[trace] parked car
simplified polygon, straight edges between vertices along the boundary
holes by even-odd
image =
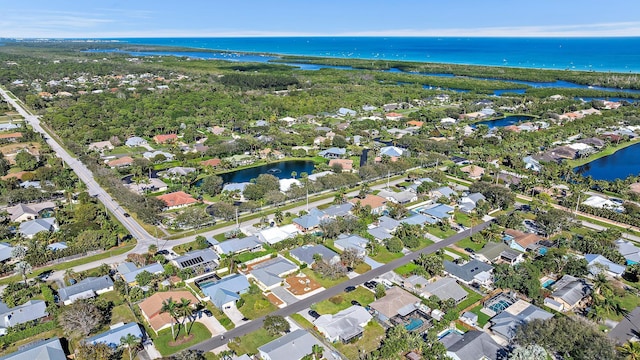
[[[376,281],[370,280],[372,281],[365,282],[364,285],[366,287],[373,290],[374,289],[377,287],[378,283]]]
[[[474,250],[468,247],[464,249],[465,251],[471,254],[474,254],[475,252]]]
[[[358,301],[354,300],[352,300],[351,303],[352,305],[357,306],[362,306]]]
[[[207,315],[205,316],[209,317],[213,316],[212,312],[207,309],[206,309],[202,311],[204,315]]]
[[[349,292],[351,292],[357,289],[356,288],[355,286],[349,286],[347,287],[346,287],[344,291],[348,293]]]
[[[319,318],[320,316],[321,315],[314,310],[310,310],[309,309],[308,314],[315,319]]]

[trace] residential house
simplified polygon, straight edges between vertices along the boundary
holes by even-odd
[[[216,125],[207,129],[213,134],[219,136],[223,134],[226,130],[224,127],[221,127]]]
[[[346,155],[346,149],[344,148],[331,147],[331,148],[324,150],[319,152],[318,155],[323,157],[327,159],[337,159],[341,158]]]
[[[318,331],[324,335],[330,342],[340,342],[347,343],[362,336],[364,332],[364,328],[373,318],[366,309],[361,306],[354,305],[333,315],[327,314],[321,316],[313,322]]]
[[[263,249],[262,244],[256,236],[247,236],[249,237],[231,239],[218,243],[217,241],[212,244],[215,251],[219,254],[224,255],[228,255],[240,253],[249,251],[250,252],[260,251]],[[207,240],[211,243],[213,241]]]
[[[163,201],[166,205],[165,210],[169,210],[176,209],[188,206],[199,202],[189,194],[188,194],[183,191],[179,191],[175,192],[157,196],[156,198]]]
[[[58,226],[56,218],[51,217],[49,218],[40,218],[28,221],[21,223],[18,230],[21,235],[31,240],[37,233],[42,232],[53,232],[58,230]]]
[[[404,115],[394,112],[389,112],[391,113],[386,113],[385,116],[386,119],[389,120],[395,121],[400,120],[404,118]]]
[[[103,152],[101,151],[108,150],[113,150],[114,148],[113,144],[109,141],[101,141],[99,142],[94,142],[89,144],[88,146],[89,150],[93,150]]]
[[[309,175],[308,178],[308,180],[314,182],[323,177],[334,173],[331,171],[324,171],[322,172],[314,173]]]
[[[0,124],[0,131],[6,131],[18,129],[21,127],[20,124],[11,123],[11,122],[9,123],[4,123]]]
[[[351,211],[354,205],[350,202],[345,203],[333,205],[323,210],[324,214],[329,218],[336,219],[334,218],[342,217],[351,216]]]
[[[22,222],[38,218],[43,211],[51,211],[56,208],[55,203],[49,201],[37,203],[27,204],[23,204],[21,203],[13,206],[7,207],[6,211],[9,215],[9,220],[12,222]]]
[[[365,256],[367,252],[367,245],[370,241],[357,235],[340,234],[334,242],[334,246],[337,250],[344,251],[347,249],[352,249],[356,251],[359,256]]]
[[[618,239],[615,243],[620,253],[626,260],[626,264],[629,265],[640,263],[640,248],[637,247],[632,243],[623,239]]]
[[[4,262],[10,259],[12,255],[11,255],[13,251],[13,247],[8,244],[9,243],[4,242],[0,242],[0,263]]]
[[[47,245],[47,249],[48,249],[55,252],[56,251],[64,250],[64,249],[68,248],[66,242],[55,242]]]
[[[259,287],[264,290],[270,290],[280,285],[283,281],[283,277],[297,271],[299,267],[288,259],[278,256],[278,257],[253,265],[247,277],[254,279]]]
[[[165,176],[174,178],[177,177],[185,176],[196,171],[196,169],[191,167],[173,167],[164,171]]]
[[[0,357],[0,360],[68,360],[67,356],[58,337],[55,337],[47,340],[38,340],[27,344],[21,347],[16,351],[7,355]]]
[[[0,301],[0,335],[6,335],[8,329],[17,325],[23,324],[46,317],[49,315],[46,309],[46,303],[42,300],[30,300],[21,305],[10,308],[4,303]]]
[[[468,165],[463,167],[462,168],[461,166],[460,171],[467,174],[469,178],[477,180],[481,178],[485,173],[485,169],[476,165]]]
[[[323,348],[322,358],[328,360],[339,360],[331,351],[327,350],[317,339],[306,330],[301,329],[297,329],[262,346],[258,347],[259,355],[262,360],[279,360],[283,359],[292,360],[300,360],[308,355],[312,353],[313,345],[317,345]]]
[[[440,119],[440,123],[444,125],[452,125],[457,123],[457,120],[453,118],[449,117],[445,117],[445,118]]]
[[[491,284],[493,276],[492,277],[493,266],[475,259],[473,259],[463,265],[459,265],[449,261],[444,261],[444,267],[445,271],[454,278],[466,284],[470,284],[475,283],[486,286]]]
[[[629,341],[640,341],[640,307],[636,307],[635,309],[623,317],[614,328],[610,331],[608,333],[609,338],[619,344],[623,344]]]
[[[158,144],[174,143],[177,139],[177,134],[158,134],[153,137],[153,140]]]
[[[406,204],[412,202],[414,202],[418,200],[417,194],[415,192],[409,191],[396,192],[383,189],[377,195],[397,204]]]
[[[483,248],[475,253],[476,258],[482,261],[493,263],[507,263],[511,265],[514,265],[523,261],[524,261],[523,254],[512,249],[511,247],[504,243],[488,242]]]
[[[436,204],[422,209],[421,212],[425,215],[429,216],[435,220],[441,222],[451,218],[455,209],[449,205],[441,204]]]
[[[457,196],[457,192],[454,191],[454,190],[447,186],[443,187],[440,187],[435,189],[430,192],[430,197],[435,198],[445,197],[446,198],[450,198],[453,196]]]
[[[407,316],[416,310],[421,301],[419,298],[402,289],[399,287],[392,287],[386,291],[386,295],[370,304],[370,308],[374,310],[376,315],[380,320],[385,322],[398,315],[403,316]]]
[[[497,343],[492,337],[483,331],[476,330],[472,330],[462,334],[456,331],[451,331],[438,340],[446,347],[446,355],[450,358],[456,360],[497,360],[507,358],[508,351]]]
[[[577,278],[570,275],[565,275],[552,286],[553,292],[550,299],[546,298],[544,302],[545,305],[554,310],[562,312],[566,312],[573,309],[585,298],[591,293],[592,287],[583,279]],[[549,300],[553,300],[553,302],[547,301]]]
[[[88,338],[84,341],[89,344],[105,344],[111,348],[117,348],[122,345],[121,339],[130,335],[141,340],[144,336],[140,327],[136,322],[124,323],[120,322],[111,326],[109,330]]]
[[[162,192],[168,190],[168,185],[163,181],[157,178],[149,178],[144,180],[144,182],[136,183],[133,182],[126,185],[130,190],[136,193],[141,194],[156,192]]]
[[[289,224],[282,226],[276,226],[264,229],[260,231],[256,234],[257,238],[262,242],[271,245],[278,243],[286,239],[289,239],[294,237],[301,232],[297,228],[294,224]]]
[[[154,263],[138,268],[134,263],[128,262],[124,262],[117,266],[117,271],[124,281],[128,284],[132,286],[137,285],[137,275],[146,271],[147,272],[153,275],[163,274],[164,270],[163,266],[159,263]]]
[[[340,261],[340,258],[338,254],[323,245],[309,245],[304,245],[294,249],[290,250],[290,254],[292,258],[303,264],[312,265],[315,261],[314,256],[319,255],[326,263],[335,263]]]
[[[474,211],[480,201],[486,201],[486,197],[483,194],[476,192],[463,197],[458,201],[459,209],[463,212],[468,214]]]
[[[253,157],[248,155],[235,155],[225,158],[225,160],[229,162],[232,166],[244,166],[252,164],[255,161]]]
[[[531,250],[536,249],[536,244],[543,239],[536,234],[530,233],[525,233],[521,231],[512,229],[505,229],[503,239],[511,248],[520,252],[525,252]]]
[[[250,284],[247,278],[241,274],[233,274],[226,276],[217,281],[209,283],[201,284],[200,287],[202,291],[218,309],[224,309],[234,305],[236,301],[240,299],[240,295],[246,293],[250,287]]]
[[[302,187],[302,183],[298,180],[294,178],[290,178],[286,179],[280,179],[279,182],[279,188],[281,192],[285,193],[290,190],[292,186]]]
[[[546,311],[523,300],[518,300],[490,320],[491,324],[491,329],[493,333],[501,337],[506,341],[512,341],[515,336],[517,328],[530,322],[537,319],[542,320],[546,320],[551,318],[555,315]]]
[[[0,140],[2,140],[12,142],[17,142],[19,138],[20,140],[22,137],[22,133],[18,132],[13,132],[15,133],[0,134]]]
[[[320,210],[316,208],[312,208],[309,213],[299,217],[292,220],[293,224],[302,232],[304,233],[312,231],[318,229],[320,224],[325,218],[325,214]]]
[[[210,271],[218,267],[220,258],[215,251],[209,248],[204,248],[206,249],[195,250],[188,252],[181,256],[172,259],[171,262],[179,269],[184,269],[188,268],[193,269],[201,268],[206,272]]]
[[[353,110],[346,108],[339,108],[338,112],[336,113],[340,116],[348,116],[355,117],[357,114],[357,112]]]
[[[605,209],[615,210],[621,208],[621,206],[608,199],[595,195],[588,198],[580,204],[596,208]]]
[[[130,166],[132,165],[134,160],[132,157],[128,156],[123,156],[123,157],[109,161],[108,160],[107,165],[111,168],[118,168]]]
[[[143,146],[147,146],[148,142],[140,137],[135,136],[129,138],[125,141],[125,145],[129,147],[136,147]]]
[[[584,257],[586,261],[587,259],[589,272],[594,276],[604,271],[606,275],[613,277],[621,277],[624,272],[625,272],[626,268],[625,266],[615,263],[609,260],[605,257],[601,255],[597,254],[585,254]]]
[[[278,120],[278,121],[285,122],[287,126],[291,126],[297,123],[298,120],[295,118],[287,116],[288,117],[286,117],[279,119]]]
[[[379,152],[380,157],[381,156],[387,156],[393,158],[397,158],[402,156],[406,154],[407,150],[394,146],[385,146],[387,147],[382,147]]]
[[[436,224],[437,222],[434,218],[418,213],[416,213],[399,221],[400,223],[410,225],[418,225],[422,226],[426,224]]]
[[[157,162],[159,158],[162,158],[164,162],[165,161],[169,161],[173,160],[174,156],[173,154],[167,152],[156,150],[158,151],[148,151],[143,153],[143,157],[148,160],[155,162]]]
[[[210,167],[215,168],[221,165],[221,160],[217,158],[213,158],[215,159],[204,160],[206,161],[201,161],[199,164],[204,167]]]
[[[333,169],[335,167],[340,167],[341,171],[346,172],[352,172],[353,170],[353,160],[349,159],[331,159],[329,162],[328,166]]]
[[[468,295],[467,291],[459,285],[455,279],[450,277],[446,277],[438,279],[434,282],[428,283],[417,289],[414,290],[423,297],[428,298],[432,296],[435,296],[442,301],[449,299],[453,299],[457,305],[458,304],[466,299]]]
[[[385,198],[375,195],[371,194],[367,194],[364,199],[356,198],[350,199],[349,202],[355,205],[355,204],[360,203],[360,206],[363,207],[370,206],[372,214],[380,215],[387,209],[386,205],[387,201]]]
[[[113,282],[109,276],[103,276],[99,277],[89,277],[82,280],[73,285],[61,288],[58,291],[59,298],[65,305],[69,305],[76,301],[76,300],[92,298],[96,296],[113,290]]]
[[[540,172],[542,168],[542,166],[539,161],[535,159],[531,156],[527,156],[523,158],[523,162],[525,163],[525,169],[530,170],[536,172]]]
[[[377,109],[378,108],[372,105],[366,104],[362,106],[362,110],[365,111],[373,111]]]
[[[141,302],[139,304],[140,309],[143,316],[151,327],[156,333],[163,329],[168,328],[175,323],[175,319],[170,314],[162,311],[163,305],[169,301],[170,299],[176,302],[180,302],[184,299],[190,301],[190,306],[195,306],[200,302],[191,292],[183,290],[179,291],[157,292]]]

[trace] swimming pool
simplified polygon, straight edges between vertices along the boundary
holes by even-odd
[[[437,335],[439,340],[451,333],[459,333],[457,334],[461,335],[465,334],[461,331],[457,329],[447,329]]]
[[[512,304],[507,301],[501,299],[488,306],[488,308],[496,313],[499,313],[503,311],[511,305]]]
[[[542,283],[542,287],[544,288],[548,288],[554,284],[555,284],[556,281],[552,279],[548,279]]]
[[[424,322],[422,319],[412,318],[410,319],[410,323],[405,325],[406,330],[411,331],[412,331],[421,327],[424,323]]]

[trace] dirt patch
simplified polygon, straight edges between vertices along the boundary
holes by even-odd
[[[273,304],[277,306],[284,304],[284,302],[277,297],[277,296],[272,293],[268,293],[267,295],[266,293],[266,298]]]
[[[194,336],[195,335],[191,334],[190,335],[179,338],[175,341],[170,341],[168,342],[168,346],[172,347],[176,347],[193,340]]]
[[[287,290],[294,295],[304,295],[320,288],[321,288],[321,285],[312,279],[301,273],[302,274],[293,275],[286,278],[285,281],[287,285]]]

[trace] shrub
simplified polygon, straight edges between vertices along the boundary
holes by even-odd
[[[343,297],[341,295],[337,295],[337,296],[332,297],[328,300],[331,302],[337,305],[343,302]]]

